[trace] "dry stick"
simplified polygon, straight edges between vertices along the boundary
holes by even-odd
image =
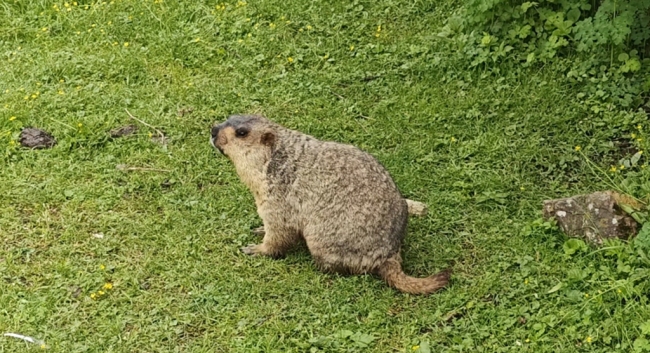
[[[153,126],[139,119],[134,116],[125,108],[126,113],[130,116],[129,117],[152,129],[153,129],[160,135],[161,139],[163,139],[164,141],[165,137],[161,130],[159,130]]]

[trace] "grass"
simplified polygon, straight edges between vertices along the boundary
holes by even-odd
[[[0,153],[0,332],[16,332],[45,340],[45,349],[55,352],[270,352],[339,351],[580,352],[641,350],[650,312],[643,292],[649,269],[630,260],[636,253],[631,244],[616,242],[606,251],[580,251],[569,257],[562,249],[566,239],[550,224],[539,221],[542,200],[613,187],[630,189],[640,198],[650,193],[647,169],[606,172],[623,154],[614,142],[628,141],[630,130],[645,137],[644,114],[614,110],[624,128],[607,129],[573,98],[577,91],[557,65],[465,72],[461,63],[445,63],[454,70],[440,70],[451,49],[435,34],[455,8],[452,1],[325,1],[191,2],[157,1],[58,2],[37,0],[0,2]],[[400,294],[372,276],[346,277],[318,273],[305,249],[298,249],[282,260],[246,258],[237,249],[258,239],[249,230],[260,225],[251,195],[238,180],[231,164],[208,145],[209,127],[231,113],[260,112],[285,125],[322,138],[354,144],[377,156],[392,174],[406,197],[428,203],[430,215],[411,221],[403,251],[407,273],[423,277],[451,265],[455,272],[449,289],[427,297]],[[21,127],[41,126],[59,139],[50,150],[26,150],[16,144]],[[134,122],[124,110],[161,130],[171,139],[166,146],[150,141],[157,132],[142,125],[134,137],[109,139],[108,130]],[[0,352],[36,350],[40,347],[2,336]],[[117,165],[158,169],[164,171],[122,171]]]

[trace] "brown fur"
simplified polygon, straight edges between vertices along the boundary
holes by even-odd
[[[231,116],[227,121],[212,128],[212,145],[231,159],[241,180],[253,193],[259,215],[264,223],[264,237],[262,243],[241,248],[245,254],[278,257],[303,238],[317,266],[323,271],[350,274],[376,273],[390,285],[401,291],[417,294],[431,293],[445,286],[449,278],[449,272],[444,272],[422,279],[407,276],[401,269],[400,247],[406,230],[408,215],[407,203],[384,167],[372,156],[350,145],[321,141],[296,131],[290,130],[259,116]]]

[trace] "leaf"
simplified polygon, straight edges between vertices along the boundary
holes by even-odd
[[[620,62],[624,62],[628,60],[629,59],[629,55],[626,53],[622,53],[618,55],[618,59]]]
[[[633,344],[634,350],[636,352],[641,352],[650,351],[650,343],[646,338],[640,337],[635,340]]]
[[[539,3],[535,2],[524,2],[521,6],[523,12],[525,13],[530,8],[537,5]]]
[[[566,241],[563,245],[563,249],[566,255],[572,255],[577,252],[583,250],[585,250],[587,247],[584,241],[580,239],[577,239],[573,238],[575,239],[570,239]]]
[[[577,22],[580,17],[581,13],[581,12],[578,8],[574,8],[568,12],[567,15],[567,20],[571,21],[573,23]]]
[[[348,330],[340,330],[334,335],[337,337],[343,339],[350,337],[354,334],[352,331]]]
[[[431,353],[431,351],[429,341],[421,341],[418,350],[415,352],[422,353]]]
[[[358,332],[353,334],[350,338],[357,346],[362,347],[366,347],[376,339],[375,337],[371,335]]]
[[[650,321],[646,321],[646,322],[640,325],[639,328],[644,335],[646,335],[650,334]]]
[[[634,154],[630,160],[632,165],[636,165],[640,159],[642,155],[642,152],[640,151]]]
[[[548,294],[553,293],[559,290],[563,287],[563,283],[561,282],[560,282],[557,284],[546,293]]]
[[[645,249],[650,249],[650,222],[646,222],[643,226],[640,232],[639,232],[634,240],[635,245]]]

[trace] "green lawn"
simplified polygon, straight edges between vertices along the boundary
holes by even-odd
[[[542,200],[616,187],[644,198],[650,191],[650,170],[640,168],[612,173],[608,169],[640,148],[649,126],[645,114],[614,109],[597,116],[576,98],[579,88],[567,81],[566,72],[554,65],[464,71],[447,40],[436,35],[455,8],[454,1],[289,1],[269,0],[238,2],[147,0],[56,2],[41,0],[0,2],[0,333],[13,332],[44,339],[47,352],[428,352],[627,352],[650,331],[647,298],[649,267],[629,243],[612,243],[608,251],[583,250],[569,257],[562,248],[566,238],[550,225],[539,221]],[[238,248],[259,239],[249,231],[260,224],[252,196],[239,181],[232,165],[209,146],[209,126],[230,114],[259,112],[286,126],[325,139],[351,143],[377,156],[391,173],[405,196],[429,204],[429,216],[411,219],[403,251],[406,273],[425,277],[451,265],[454,271],[450,288],[428,297],[399,294],[373,276],[345,277],[319,273],[303,247],[280,260],[245,257]],[[34,126],[51,131],[59,143],[49,150],[28,150],[17,146],[21,127]],[[0,337],[1,352],[34,351],[41,347],[12,338]],[[130,123],[141,127],[135,136],[111,140],[107,131]],[[169,140],[165,145],[150,141],[158,132],[129,118],[125,110],[165,133]],[[125,170],[123,166],[156,170]]]

